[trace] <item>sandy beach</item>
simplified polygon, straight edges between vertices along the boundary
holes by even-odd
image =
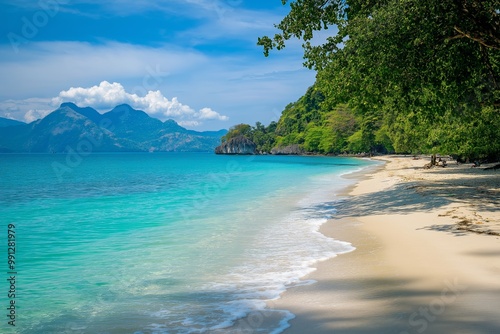
[[[385,164],[358,175],[350,175],[359,181],[344,194],[339,194],[342,199],[336,217],[323,226],[321,232],[333,238],[352,243],[356,250],[318,264],[317,270],[306,278],[316,280],[316,284],[298,287],[288,291],[278,300],[270,304],[271,308],[289,310],[296,315],[286,333],[399,333],[500,333],[500,171],[471,168],[469,164],[458,165],[451,162],[446,168],[437,167],[429,170],[421,168],[429,161],[425,158],[416,160],[411,157],[381,157]]]

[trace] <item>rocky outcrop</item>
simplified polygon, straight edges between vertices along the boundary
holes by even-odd
[[[251,155],[256,154],[256,144],[247,138],[243,136],[238,136],[227,141],[223,143],[215,149],[215,154],[223,154],[244,155]]]
[[[294,145],[290,145],[283,147],[276,147],[271,150],[271,154],[276,155],[300,155],[305,153],[303,149],[302,150],[298,144],[292,144]]]

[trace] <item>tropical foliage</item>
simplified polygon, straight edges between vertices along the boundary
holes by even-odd
[[[316,83],[298,101],[287,106],[276,126],[275,145],[299,144],[309,152],[332,153],[370,151],[391,151],[411,153],[443,153],[454,154],[467,158],[498,158],[500,154],[500,42],[500,4],[498,0],[302,0],[290,1],[282,0],[283,5],[290,4],[290,13],[276,26],[280,32],[273,37],[262,36],[257,43],[263,47],[266,55],[274,48],[281,50],[292,37],[303,41],[305,65],[318,71]],[[320,30],[331,30],[331,36],[322,44],[315,43],[315,33]],[[271,138],[270,131],[259,131]]]
[[[221,141],[224,142],[228,141],[233,138],[243,136],[251,140],[257,145],[256,150],[259,152],[270,152],[275,145],[276,141],[276,137],[275,133],[276,129],[276,122],[271,122],[271,124],[267,127],[263,125],[258,121],[254,127],[247,124],[239,124],[234,126],[230,128],[228,133],[221,138]]]

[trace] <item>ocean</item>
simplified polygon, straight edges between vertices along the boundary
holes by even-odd
[[[315,283],[301,279],[313,271],[315,263],[355,249],[348,243],[328,238],[318,232],[320,226],[335,214],[336,194],[352,182],[340,176],[374,164],[368,160],[351,158],[284,156],[219,156],[207,153],[96,153],[85,156],[75,156],[60,154],[0,154],[0,210],[3,277],[0,284],[1,333],[279,333],[289,326],[288,321],[294,317],[289,311],[273,309],[269,302],[291,287]]]

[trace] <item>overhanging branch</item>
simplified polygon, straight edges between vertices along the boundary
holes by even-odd
[[[471,34],[465,32],[458,27],[454,26],[454,30],[459,33],[458,35],[448,38],[448,40],[450,40],[462,38],[467,38],[480,44],[488,48],[490,48],[500,50],[500,45],[497,43],[487,41],[483,38],[474,36]]]

